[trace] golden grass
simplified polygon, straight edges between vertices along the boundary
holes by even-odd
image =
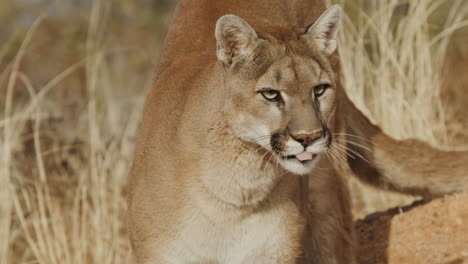
[[[450,143],[445,122],[445,111],[440,98],[446,56],[451,35],[458,29],[467,25],[468,5],[462,0],[451,1],[446,19],[438,22],[444,24],[442,29],[433,28],[434,13],[448,1],[434,0],[430,1],[418,0],[406,2],[391,0],[389,1],[371,1],[367,12],[359,11],[364,18],[355,20],[346,15],[340,37],[340,53],[342,60],[343,74],[345,87],[355,103],[363,109],[369,109],[368,113],[383,129],[396,138],[417,137],[438,146],[446,147]]]
[[[145,94],[152,81],[152,63],[161,41],[165,10],[155,10],[128,0],[113,1],[94,1],[91,9],[84,9],[82,16],[70,23],[46,17],[39,18],[20,39],[16,35],[6,39],[0,48],[0,171],[0,263],[124,263],[129,255],[124,219],[126,205],[124,200],[126,175],[132,160],[134,142],[139,123]],[[463,1],[435,0],[420,1],[360,1],[344,6],[352,17],[346,16],[340,39],[340,54],[342,58],[344,84],[353,100],[389,133],[399,138],[413,136],[447,147],[451,144],[446,125],[445,108],[439,98],[448,41],[454,29],[464,25],[467,11]],[[356,213],[361,215],[403,200],[367,190],[353,182],[353,189],[359,191]],[[445,17],[436,29],[430,28],[431,14],[440,6],[449,11],[437,17]],[[398,24],[392,14],[397,9]],[[128,16],[135,20],[119,21]],[[5,15],[1,21],[15,17]]]
[[[447,121],[446,109],[448,106],[441,100],[442,88],[447,65],[445,62],[451,38],[456,31],[468,25],[468,5],[462,0],[451,1],[439,0],[416,0],[408,1],[391,0],[387,1],[359,1],[355,2],[341,1],[349,13],[344,17],[342,29],[340,33],[340,49],[343,83],[348,95],[359,108],[386,132],[396,138],[419,138],[441,149],[466,148],[451,141],[448,129],[460,128],[455,126],[448,127],[451,123]],[[391,206],[408,204],[414,197],[375,190],[360,183],[354,178],[350,178],[350,183],[353,196],[355,217],[361,217],[375,210],[383,210]],[[463,86],[451,88],[463,90]],[[367,6],[364,11],[361,6]]]
[[[132,4],[129,0],[112,4],[108,1],[95,1],[88,14],[87,22],[77,19],[62,27],[51,18],[40,17],[25,34],[20,47],[4,46],[1,65],[5,65],[1,73],[2,81],[1,106],[5,108],[2,113],[1,153],[2,163],[0,197],[2,201],[0,211],[0,263],[126,263],[128,255],[128,243],[125,233],[124,215],[125,211],[124,187],[127,173],[133,154],[133,143],[141,115],[145,92],[152,79],[152,61],[161,42],[153,37],[162,35],[157,22],[162,23],[162,18],[153,18],[144,25],[155,25],[151,32],[141,32],[141,27],[132,27],[118,21],[121,17],[110,18],[117,4]],[[110,43],[119,33],[135,39],[124,40],[120,43]],[[61,63],[63,59],[70,61],[70,65],[57,67],[51,62],[50,57]],[[141,15],[148,6],[134,6]],[[52,67],[44,71],[40,62]],[[115,35],[108,33],[110,29],[115,31]],[[46,38],[53,30],[51,39]],[[71,24],[81,22],[79,27]],[[111,22],[119,24],[112,28]],[[70,39],[59,39],[64,35]],[[122,24],[126,26],[126,30],[121,29]]]

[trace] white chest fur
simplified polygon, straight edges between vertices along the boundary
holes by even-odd
[[[251,213],[244,217],[234,217],[237,219],[227,219],[223,216],[207,216],[201,211],[194,209],[184,217],[186,225],[182,227],[174,239],[167,247],[170,251],[165,251],[164,257],[167,263],[208,263],[212,264],[219,263],[233,264],[248,263],[282,263],[285,254],[289,254],[292,236],[291,230],[295,227],[301,230],[302,226],[290,222],[301,222],[298,215],[290,212],[297,212],[292,201],[277,206]],[[297,221],[290,221],[295,217]]]

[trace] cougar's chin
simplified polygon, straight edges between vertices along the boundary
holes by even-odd
[[[305,175],[311,172],[317,163],[318,159],[319,159],[319,155],[314,154],[312,160],[300,161],[294,156],[288,156],[284,157],[280,156],[277,157],[278,161],[279,164],[285,169],[292,173],[299,175]]]

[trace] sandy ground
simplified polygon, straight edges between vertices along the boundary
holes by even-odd
[[[430,201],[421,201],[407,207],[394,209],[384,212],[370,215],[363,220],[357,221],[356,228],[359,241],[359,263],[364,264],[446,264],[459,264],[468,263],[468,193],[448,196]]]

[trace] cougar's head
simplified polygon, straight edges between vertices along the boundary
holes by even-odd
[[[299,32],[289,32],[279,29],[271,29],[272,33],[264,32],[258,33],[245,21],[234,15],[225,15],[218,20],[216,27],[217,57],[224,64],[225,74],[226,103],[224,111],[230,127],[238,138],[248,143],[258,145],[272,152],[280,164],[289,171],[296,174],[306,174],[311,171],[321,153],[325,151],[331,142],[331,134],[327,124],[333,114],[335,107],[335,77],[329,58],[336,48],[336,38],[340,23],[341,9],[337,4],[328,9],[311,25]]]

